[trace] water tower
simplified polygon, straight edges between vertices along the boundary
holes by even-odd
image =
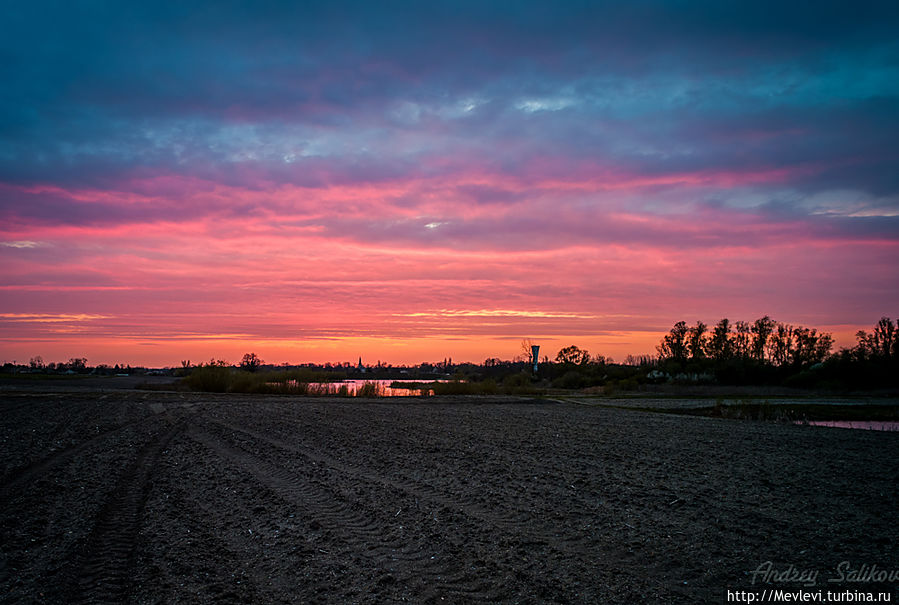
[[[539,345],[531,345],[531,359],[533,367],[533,372],[536,374],[538,371],[538,363]]]

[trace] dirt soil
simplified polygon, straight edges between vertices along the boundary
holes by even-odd
[[[725,602],[726,591],[764,587],[751,573],[769,560],[773,567],[820,570],[819,588],[841,563],[898,569],[899,434],[681,416],[553,402],[506,399],[345,400],[144,392],[0,392],[0,601],[12,603],[386,603],[670,603]]]

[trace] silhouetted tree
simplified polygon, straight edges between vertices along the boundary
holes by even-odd
[[[752,341],[751,354],[754,359],[760,360],[764,359],[765,348],[768,339],[775,327],[775,322],[767,315],[756,320],[752,327]]]
[[[734,325],[733,347],[735,356],[744,359],[749,357],[751,352],[751,327],[747,322],[741,321],[737,321]]]
[[[861,330],[856,333],[857,345],[849,349],[842,349],[838,354],[830,356],[826,362],[827,371],[826,376],[833,384],[856,389],[891,387],[899,389],[899,332],[896,325],[887,317],[881,317],[871,333]],[[824,344],[818,343],[819,355],[820,350],[831,345],[829,335],[820,335],[828,339]]]
[[[708,356],[717,361],[725,361],[729,359],[733,356],[733,344],[731,341],[731,329],[729,319],[723,318],[716,325],[708,342]]]
[[[624,365],[629,366],[651,366],[656,365],[657,358],[651,355],[634,355],[630,354],[625,357]],[[611,358],[607,358],[606,362],[610,364],[613,363]]]
[[[832,339],[831,335],[826,333],[818,334],[816,330],[802,327],[798,327],[793,329],[794,341],[794,345],[792,353],[792,364],[798,367],[802,367],[812,365],[823,361],[829,353],[832,346]]]
[[[769,338],[767,344],[768,359],[775,365],[781,366],[793,362],[793,347],[794,327],[790,325],[786,325],[778,322],[775,328]]]
[[[536,344],[531,338],[526,338],[521,341],[520,345],[519,354],[512,361],[519,361],[529,363],[531,359],[532,355],[532,347]]]
[[[875,356],[875,352],[872,335],[863,330],[859,330],[856,334],[857,344],[852,350],[853,357],[861,361],[874,358]]]
[[[875,326],[871,333],[861,330],[856,333],[857,345],[849,351],[853,358],[862,361],[866,360],[881,359],[887,360],[894,359],[899,359],[899,331],[890,318],[882,317]]]
[[[555,361],[558,363],[569,366],[576,366],[585,365],[590,362],[590,356],[587,350],[582,350],[573,344],[560,350],[557,355]]]
[[[697,321],[696,325],[688,329],[687,343],[687,347],[689,354],[691,360],[699,360],[705,357],[707,325],[700,321]]]
[[[86,371],[87,365],[87,358],[69,358],[67,365],[68,369],[77,372],[82,372]]]
[[[684,321],[679,321],[673,326],[668,335],[664,336],[661,343],[657,346],[657,350],[662,359],[670,359],[678,361],[685,361],[687,358],[687,347],[686,340],[689,329]]]
[[[243,357],[239,367],[243,370],[250,372],[254,372],[262,365],[263,361],[254,353],[246,353]]]
[[[872,352],[875,356],[890,359],[895,348],[895,342],[897,335],[896,328],[890,318],[884,316],[877,323],[873,331],[871,343]]]
[[[869,335],[863,329],[856,332],[857,345],[851,349],[850,353],[851,357],[859,361],[863,361],[867,359],[872,355],[869,346]]]

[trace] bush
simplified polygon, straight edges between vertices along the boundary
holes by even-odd
[[[553,382],[554,387],[566,389],[579,389],[587,386],[588,382],[585,376],[579,372],[571,370],[567,372],[562,376]]]
[[[182,379],[182,383],[193,391],[268,394],[322,395],[334,395],[349,396],[348,386],[335,387],[324,382],[331,376],[326,374],[313,372],[303,369],[275,372],[253,372],[238,370],[220,363],[213,363],[193,368],[188,376]],[[326,383],[312,386],[311,382],[321,382]]]
[[[429,385],[435,395],[462,395],[485,394],[491,394],[496,392],[496,383],[491,378],[482,382],[464,382],[456,380],[449,382],[434,382]]]
[[[191,372],[190,375],[183,379],[185,383],[191,390],[210,392],[228,392],[231,381],[231,369],[223,366],[210,364],[194,368]]]
[[[375,382],[364,382],[356,391],[356,397],[366,397],[371,398],[383,396],[383,390],[379,383]]]
[[[531,383],[531,379],[526,373],[520,373],[516,374],[512,374],[508,375],[503,379],[502,384],[505,389],[514,389],[524,387],[530,387]]]

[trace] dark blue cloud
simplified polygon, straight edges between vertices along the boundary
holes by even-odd
[[[6,92],[0,99],[0,181],[92,184],[154,174],[182,174],[252,186],[261,181],[309,184],[392,178],[420,172],[429,159],[456,157],[494,171],[519,174],[550,158],[553,170],[577,172],[590,163],[636,174],[659,175],[691,171],[795,169],[802,174],[789,184],[809,192],[841,187],[883,196],[899,193],[894,142],[899,134],[899,6],[894,2],[818,2],[812,6],[775,2],[468,2],[294,2],[28,3],[5,10],[5,32],[0,38],[0,73]],[[256,131],[229,131],[234,124],[254,126]]]

